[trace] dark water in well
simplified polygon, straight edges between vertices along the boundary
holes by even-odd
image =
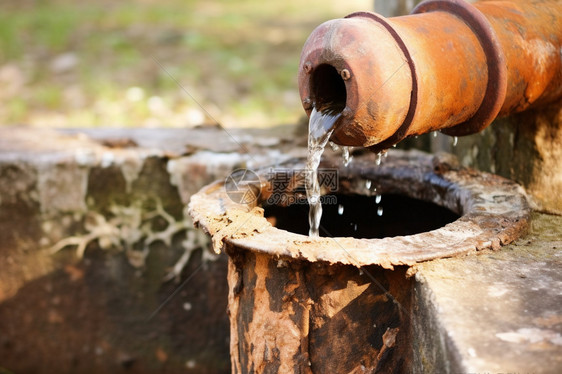
[[[432,203],[399,195],[384,195],[378,199],[374,196],[349,195],[337,194],[332,196],[336,199],[322,204],[323,213],[320,225],[320,236],[334,237],[378,238],[409,235],[434,230],[458,219],[458,215],[447,209]],[[308,220],[309,206],[305,204],[295,204],[288,207],[272,206],[265,206],[265,216],[274,220],[277,228],[300,234],[307,235],[309,230]],[[379,216],[380,208],[382,208],[383,214]]]

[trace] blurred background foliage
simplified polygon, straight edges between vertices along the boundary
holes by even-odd
[[[226,126],[266,126],[296,122],[303,112],[298,95],[296,77],[301,48],[312,30],[326,20],[343,16],[357,10],[372,10],[373,0],[326,1],[318,0],[299,1],[243,0],[1,0],[0,5],[0,124],[67,127],[111,126],[186,127],[219,122]],[[201,109],[194,99],[206,109]]]

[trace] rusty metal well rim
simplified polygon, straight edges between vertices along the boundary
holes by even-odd
[[[440,175],[432,172],[431,157],[416,155],[424,167],[412,166],[411,178],[417,175],[418,183],[442,187],[466,208],[460,218],[436,230],[412,235],[377,239],[362,239],[346,237],[329,238],[325,237],[313,238],[272,227],[263,215],[263,209],[234,203],[228,199],[220,181],[208,186],[192,197],[190,208],[195,223],[202,227],[212,236],[216,250],[227,246],[265,253],[275,256],[302,260],[349,264],[357,266],[376,265],[388,268],[399,265],[412,265],[418,262],[464,254],[483,249],[495,249],[516,239],[527,229],[530,211],[523,189],[515,183],[500,177],[467,169],[450,170]],[[428,175],[432,175],[433,181],[428,180]],[[378,168],[373,162],[372,169]]]
[[[426,0],[415,7],[411,14],[419,14],[428,12],[443,11],[457,16],[470,27],[478,39],[485,54],[488,72],[488,80],[484,97],[477,111],[469,120],[446,129],[440,129],[443,133],[453,136],[462,136],[480,132],[491,124],[501,110],[507,91],[507,67],[504,53],[497,35],[489,21],[484,14],[473,5],[463,0]]]

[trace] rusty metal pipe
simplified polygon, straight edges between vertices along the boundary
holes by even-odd
[[[460,136],[478,132],[486,127],[499,115],[506,115],[562,98],[562,0],[544,0],[480,1],[472,5],[462,0],[430,0],[422,3],[408,16],[388,18],[369,12],[354,13],[342,19],[331,20],[317,27],[308,38],[302,52],[298,78],[300,95],[304,108],[309,116],[313,106],[320,110],[328,109],[341,113],[331,140],[342,145],[370,147],[373,151],[381,151],[407,137],[438,130],[449,135]]]

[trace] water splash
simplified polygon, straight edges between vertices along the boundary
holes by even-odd
[[[328,142],[328,143],[333,151],[336,152],[340,150],[340,147],[335,143],[331,141]]]
[[[342,155],[345,168],[346,167],[349,165],[353,157],[351,155],[351,147],[347,146],[342,146]]]
[[[319,228],[322,214],[321,195],[321,191],[318,176],[318,167],[325,147],[333,131],[334,124],[340,116],[340,113],[336,114],[319,112],[313,107],[309,122],[308,149],[306,181],[305,185],[306,189],[307,199],[310,207],[309,214],[309,235],[315,237],[319,237]]]

